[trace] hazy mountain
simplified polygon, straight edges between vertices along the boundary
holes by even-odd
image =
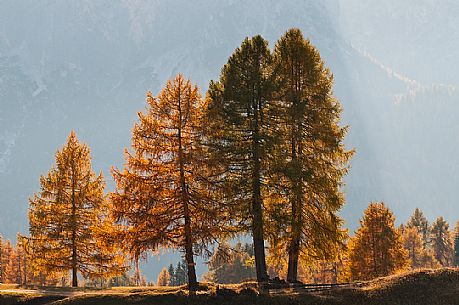
[[[349,227],[355,228],[363,210],[371,200],[384,200],[395,212],[399,220],[405,221],[416,207],[422,208],[430,218],[442,215],[454,222],[459,216],[455,202],[456,189],[459,182],[459,121],[455,120],[459,109],[459,94],[454,84],[459,83],[458,71],[458,5],[453,1],[387,1],[287,1],[146,1],[113,0],[90,1],[0,1],[0,224],[0,232],[12,239],[18,231],[27,232],[27,198],[38,190],[38,177],[50,168],[55,150],[62,145],[71,129],[75,129],[79,138],[91,145],[94,167],[104,172],[111,187],[110,167],[123,165],[123,149],[130,144],[130,132],[137,112],[143,109],[146,90],[156,93],[169,78],[180,72],[199,84],[204,94],[209,80],[218,78],[220,69],[232,52],[247,35],[262,34],[272,45],[289,27],[299,27],[318,49],[335,76],[335,93],[344,106],[343,123],[351,125],[347,143],[357,151],[346,188],[348,201],[342,213]]]

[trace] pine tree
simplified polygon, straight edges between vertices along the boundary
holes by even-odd
[[[227,284],[234,283],[240,283],[246,280],[253,279],[256,275],[255,268],[251,262],[253,257],[253,245],[237,243],[233,249],[227,242],[221,242],[209,261],[208,266],[209,271],[205,276],[206,279],[215,283]]]
[[[273,210],[275,224],[269,226],[274,229],[270,242],[273,252],[288,252],[288,266],[287,281],[292,282],[297,281],[298,271],[298,262],[302,252],[305,259],[332,259],[346,236],[338,212],[344,203],[344,197],[342,192],[343,178],[348,170],[348,162],[353,152],[346,150],[343,141],[348,127],[339,127],[341,108],[339,101],[334,98],[332,92],[333,78],[331,72],[326,69],[318,51],[302,34],[299,29],[291,29],[280,38],[274,49],[275,99],[277,103],[275,108],[276,126],[273,130],[276,141],[275,160],[272,165],[274,181],[273,193],[274,204],[270,205]]]
[[[170,280],[170,275],[167,269],[165,268],[164,267],[158,276],[157,282],[157,286],[169,286]]]
[[[176,276],[174,267],[171,263],[168,268],[168,272],[170,276],[169,285],[170,286],[177,286]]]
[[[29,219],[30,227],[30,240],[29,245],[32,263],[37,273],[44,272],[49,274],[66,272],[72,270],[72,287],[78,286],[78,272],[87,277],[99,272],[100,268],[106,269],[118,269],[117,260],[113,259],[119,254],[108,251],[102,252],[106,243],[100,236],[101,226],[101,220],[106,219],[106,206],[104,202],[104,193],[105,182],[102,174],[96,175],[91,168],[90,150],[88,146],[79,142],[74,131],[72,131],[62,149],[56,152],[56,165],[44,176],[40,177],[41,191],[30,199]]]
[[[442,218],[444,217],[438,217],[432,225],[431,230],[431,242],[434,255],[437,261],[444,267],[451,266],[452,262],[453,247],[449,230],[449,225],[447,221]]]
[[[185,260],[182,260],[178,262],[175,270],[175,281],[177,286],[183,285],[183,284],[187,283],[188,279],[187,272],[187,265]]]
[[[114,217],[126,226],[120,237],[134,256],[150,250],[156,250],[160,247],[174,247],[184,251],[187,265],[189,287],[192,291],[197,285],[194,257],[219,235],[223,227],[220,223],[219,204],[212,197],[212,186],[205,181],[206,165],[206,154],[201,144],[203,113],[205,106],[196,86],[192,86],[191,82],[179,75],[173,80],[168,81],[166,86],[156,98],[149,92],[147,96],[147,108],[145,113],[139,113],[139,122],[133,127],[132,144],[133,153],[126,151],[126,164],[123,171],[113,169],[113,176],[117,184],[117,190],[111,197],[114,207]]]
[[[220,177],[225,205],[230,208],[233,219],[240,231],[247,231],[252,234],[255,256],[256,273],[258,282],[268,281],[268,277],[265,259],[263,201],[266,194],[263,183],[267,167],[267,160],[271,146],[269,134],[269,103],[271,99],[272,86],[270,69],[272,58],[267,42],[260,35],[244,40],[239,48],[234,51],[223,68],[218,82],[211,81],[207,96],[209,101],[208,116],[208,144],[211,160],[217,159],[213,175],[213,179]]]
[[[428,221],[423,214],[423,212],[418,208],[416,208],[413,214],[407,224],[408,229],[409,228],[414,226],[417,230],[422,236],[423,246],[425,249],[428,248],[429,244],[430,234],[430,230]]]
[[[402,237],[398,231],[394,226],[394,217],[391,211],[382,203],[372,202],[365,211],[363,218],[360,222],[361,225],[349,243],[349,256],[348,267],[352,280],[367,280],[378,277],[393,274],[406,269],[409,264],[408,252],[404,249]]]

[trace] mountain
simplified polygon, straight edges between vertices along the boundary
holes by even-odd
[[[0,233],[12,239],[18,231],[27,232],[27,198],[39,189],[39,175],[45,173],[53,163],[55,150],[63,144],[73,128],[81,139],[92,147],[94,169],[104,171],[110,190],[114,187],[109,173],[111,166],[122,167],[123,151],[130,144],[130,132],[138,111],[143,111],[146,91],[150,90],[156,93],[167,80],[179,72],[197,82],[204,94],[209,80],[218,78],[219,72],[228,57],[246,36],[261,34],[273,44],[289,27],[299,27],[317,48],[335,76],[335,93],[344,106],[343,124],[350,124],[347,146],[357,149],[346,185],[347,203],[342,213],[350,230],[355,229],[364,209],[371,200],[384,200],[394,211],[399,221],[405,221],[416,207],[422,208],[430,219],[443,214],[452,222],[459,218],[454,202],[458,181],[459,122],[454,118],[459,109],[458,77],[455,72],[458,64],[458,5],[454,1],[408,0],[402,4],[395,0],[384,2],[348,0],[303,1],[241,0],[153,1],[111,0],[65,2],[54,0],[32,1],[0,1],[0,153]],[[152,271],[156,272],[175,258],[167,255]]]

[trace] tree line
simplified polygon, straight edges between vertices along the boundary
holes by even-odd
[[[435,268],[459,266],[459,221],[454,230],[450,230],[448,222],[442,217],[437,217],[431,225],[420,209],[416,208],[413,214],[406,224],[402,224],[396,229],[395,224],[395,218],[392,212],[384,203],[373,202],[367,208],[361,221],[361,226],[349,242],[347,255],[345,259],[343,278],[350,280],[366,280],[389,275],[403,271],[425,268]]]
[[[168,82],[157,96],[147,92],[145,110],[140,112],[132,130],[131,148],[125,150],[124,168],[111,168],[116,189],[106,195],[104,175],[93,172],[89,147],[78,140],[75,132],[71,132],[66,143],[55,155],[55,164],[48,173],[40,178],[41,190],[30,198],[29,221],[29,236],[22,238],[32,272],[53,277],[71,271],[71,286],[78,286],[79,275],[90,280],[118,277],[127,271],[130,261],[138,262],[150,251],[156,252],[163,248],[174,248],[183,252],[185,262],[181,269],[185,270],[189,289],[194,291],[198,286],[195,267],[195,255],[209,256],[214,244],[245,234],[251,235],[253,252],[251,260],[257,282],[268,282],[270,274],[268,266],[278,270],[284,265],[286,280],[291,283],[298,282],[298,273],[303,263],[335,261],[346,247],[348,234],[338,213],[344,203],[343,180],[348,171],[353,150],[347,150],[343,142],[348,128],[340,125],[341,105],[333,95],[333,75],[325,65],[317,49],[296,29],[289,29],[276,43],[272,51],[265,39],[258,35],[244,40],[235,50],[221,70],[219,79],[211,82],[203,98],[197,86],[180,74]],[[161,283],[172,282],[167,268],[161,277]],[[349,249],[360,249],[359,239],[352,240]],[[136,282],[140,282],[140,274],[136,269]]]
[[[116,191],[104,195],[105,177],[92,171],[89,147],[79,141],[73,130],[65,144],[56,154],[56,163],[48,173],[40,178],[41,190],[30,199],[28,250],[34,270],[47,273],[72,272],[72,286],[78,286],[78,274],[86,278],[106,277],[124,272],[127,266],[124,255],[135,262],[149,251],[170,247],[184,251],[189,289],[195,289],[197,285],[194,256],[206,254],[215,242],[248,233],[253,237],[255,275],[259,282],[268,281],[265,247],[283,257],[288,256],[288,281],[296,282],[299,256],[329,258],[347,236],[337,212],[344,203],[341,187],[353,152],[346,149],[343,142],[347,128],[339,125],[341,106],[332,94],[333,76],[324,64],[317,49],[296,29],[291,29],[282,36],[271,51],[262,36],[247,37],[230,57],[222,69],[219,80],[211,82],[204,98],[200,95],[199,88],[181,75],[171,79],[156,97],[148,91],[145,112],[138,112],[138,120],[133,127],[131,148],[125,151],[126,163],[122,169],[113,168],[112,175],[116,183]]]
[[[302,261],[299,266],[298,273],[298,278],[303,282],[322,284],[366,280],[411,270],[424,269],[432,269],[444,267],[459,267],[459,222],[457,222],[455,228],[451,231],[448,223],[440,216],[430,223],[418,207],[407,222],[395,227],[395,216],[383,202],[373,202],[367,207],[361,220],[361,225],[355,233],[353,237],[346,241],[344,246],[335,258],[331,260]],[[255,279],[254,257],[252,244],[243,244],[239,242],[232,246],[226,242],[221,242],[208,261],[208,272],[203,275],[204,281],[226,284],[237,283]],[[271,278],[286,278],[288,271],[288,261],[285,259],[278,264],[276,260],[271,259],[275,253],[268,253],[268,272]]]

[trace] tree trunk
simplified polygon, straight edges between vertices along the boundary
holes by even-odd
[[[254,127],[252,147],[253,166],[252,181],[253,198],[252,207],[252,228],[255,263],[257,279],[258,282],[265,282],[269,280],[266,264],[264,244],[263,211],[262,213],[261,183],[260,144],[258,110],[258,103],[255,103],[254,116]]]
[[[299,255],[300,241],[299,239],[296,235],[294,238],[293,236],[288,252],[289,254],[288,265],[287,282],[292,283],[293,283],[297,282],[298,270]]]
[[[292,181],[293,185],[294,198],[291,204],[291,234],[292,234],[289,246],[288,247],[288,254],[289,256],[288,261],[287,282],[293,283],[297,281],[298,267],[301,229],[300,226],[299,216],[301,212],[300,209],[300,202],[301,198],[299,194],[301,192],[300,187],[298,180],[301,177],[295,176]],[[291,147],[291,159],[294,166],[297,167],[298,156],[297,155],[297,144],[296,137],[298,136],[294,130],[292,130]]]
[[[298,188],[302,187],[296,182],[295,192],[297,193],[296,196],[297,197],[292,204],[292,233],[290,244],[288,250],[289,257],[288,263],[287,282],[294,283],[298,281],[298,274],[299,254],[300,250],[301,228],[302,224],[301,217],[301,189]]]
[[[253,206],[253,223],[252,221],[253,239],[254,250],[256,273],[258,282],[266,282],[269,278],[267,272],[265,256],[264,242],[263,233],[263,222],[261,208],[261,202],[254,199]]]
[[[72,287],[78,287],[77,268],[76,266],[72,266]]]
[[[187,262],[187,267],[188,280],[189,290],[194,291],[197,289],[198,285],[196,273],[195,268],[193,246],[191,235],[191,224],[189,212],[188,208],[188,204],[186,202],[185,207],[185,258]]]
[[[187,263],[188,279],[188,287],[190,291],[197,291],[198,285],[194,260],[193,245],[190,213],[188,203],[189,203],[188,190],[185,178],[184,160],[182,142],[182,113],[181,108],[180,91],[179,94],[179,100],[178,102],[179,110],[178,143],[178,152],[180,171],[181,200],[183,205],[184,211],[184,231],[185,235],[184,240],[185,254],[185,258]],[[179,83],[179,91],[180,89],[181,83]]]
[[[77,257],[76,234],[77,227],[76,210],[75,193],[76,187],[74,164],[72,164],[72,213],[71,217],[72,223],[71,222],[72,228],[72,257],[71,261],[72,273],[72,287],[78,287],[78,280]]]
[[[24,250],[23,259],[23,268],[24,272],[23,281],[23,285],[26,286],[27,284],[27,259],[26,255],[27,255],[25,251]]]

